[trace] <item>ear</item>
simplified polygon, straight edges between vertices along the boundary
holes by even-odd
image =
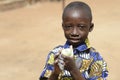
[[[94,27],[94,23],[91,23],[89,30],[90,33],[92,31]]]

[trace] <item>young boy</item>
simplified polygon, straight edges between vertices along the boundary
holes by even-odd
[[[67,40],[65,44],[62,46],[58,46],[51,51],[50,52],[47,59],[46,64],[42,73],[39,79],[42,80],[106,80],[106,78],[108,75],[107,66],[105,62],[98,52],[94,51],[96,50],[90,46],[88,38],[88,34],[93,30],[94,25],[92,22],[92,15],[90,7],[85,3],[84,2],[74,1],[76,2],[72,2],[66,6],[63,12],[62,19],[62,25],[64,33],[65,36]],[[71,45],[73,48],[73,57],[63,55],[62,52],[63,49],[67,49],[70,48]],[[64,66],[62,70],[59,64],[60,62],[62,66]]]

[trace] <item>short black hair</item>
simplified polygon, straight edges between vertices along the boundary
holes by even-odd
[[[91,9],[88,4],[85,3],[80,1],[75,1],[70,3],[64,8],[62,16],[62,19],[64,19],[64,15],[65,16],[67,11],[70,10],[76,10],[77,8],[77,10],[81,9],[85,11],[88,16],[91,22],[92,20],[92,14]]]

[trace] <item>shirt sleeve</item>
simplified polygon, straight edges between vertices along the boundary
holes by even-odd
[[[49,54],[48,54],[45,66],[40,76],[39,80],[47,80],[50,76],[54,68],[53,64],[54,66],[54,58],[55,54],[59,52],[60,49],[61,51],[62,47],[61,45],[56,47],[51,51],[50,52]]]
[[[100,55],[98,52],[95,52],[93,56],[93,60],[94,59],[90,67],[90,71],[89,74],[90,78],[87,80],[106,80],[106,78],[108,75],[107,64],[104,60]]]
[[[52,52],[51,51],[48,55],[45,66],[42,73],[41,74],[40,79],[38,80],[47,80],[51,74],[53,70],[54,57],[54,53]]]

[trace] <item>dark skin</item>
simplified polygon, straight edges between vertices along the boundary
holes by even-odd
[[[65,13],[68,14],[64,16],[63,19],[62,27],[63,27],[65,38],[66,36],[67,41],[69,41],[69,42],[73,47],[74,48],[78,47],[78,45],[85,41],[85,40],[87,37],[90,31],[91,32],[93,29],[93,23],[91,23],[91,21],[88,15],[81,9],[76,9],[72,10],[69,10]],[[70,57],[62,55],[63,59],[64,57],[64,62],[65,70],[68,70],[70,73],[73,79],[74,80],[85,80],[82,76],[78,68],[76,67],[74,59]],[[54,70],[51,75],[49,79],[50,80],[57,80],[59,75],[61,71],[59,68],[58,63],[58,57],[60,54],[60,53],[55,56]]]

